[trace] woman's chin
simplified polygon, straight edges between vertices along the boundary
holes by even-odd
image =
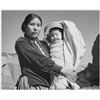
[[[36,34],[38,35],[32,35],[32,38],[36,38],[40,35]]]

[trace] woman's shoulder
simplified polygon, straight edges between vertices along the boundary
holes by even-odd
[[[15,47],[16,45],[20,46],[28,44],[28,40],[24,37],[19,37],[15,42]]]
[[[27,41],[28,40],[24,37],[19,37],[16,41],[16,43],[23,42]]]

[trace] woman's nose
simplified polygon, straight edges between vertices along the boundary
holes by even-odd
[[[35,29],[34,27],[34,31],[37,31],[36,27]]]
[[[34,31],[36,31],[38,30],[37,26],[34,26],[33,30],[34,28]]]

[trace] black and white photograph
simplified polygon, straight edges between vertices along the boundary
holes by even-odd
[[[99,51],[100,25],[100,4],[98,0],[56,0],[0,0],[0,20],[1,24],[0,28],[1,32],[0,36],[0,51],[1,55],[0,64],[1,65],[0,72],[0,99],[5,100],[21,100],[19,99],[26,100],[56,100],[67,100],[65,99],[74,100],[94,100],[100,98],[99,93],[100,88],[99,59],[100,56]]]
[[[99,10],[2,10],[1,13],[1,59],[2,63],[1,68],[1,90],[67,90],[99,90],[99,41],[100,36],[99,31]]]

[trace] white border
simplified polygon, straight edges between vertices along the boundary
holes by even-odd
[[[47,0],[49,1],[45,0],[4,0],[0,1],[0,8],[3,10],[50,10],[48,9],[53,10],[58,10],[56,9],[61,10],[65,10],[63,9],[68,10],[75,10],[73,9],[78,10],[98,10],[100,6],[99,0]]]
[[[99,0],[82,0],[84,1],[80,0],[3,0],[1,1],[0,2],[0,10],[99,10],[100,5]],[[0,99],[3,100],[10,100],[8,99],[13,100],[13,99],[20,100],[18,99],[27,100],[31,99],[38,100],[47,99],[52,100],[50,99],[57,100],[61,100],[66,99],[73,100],[77,99],[75,100],[84,100],[88,99],[92,100],[100,98],[100,91],[98,90],[94,90],[90,91],[90,90],[69,91],[65,90],[67,91],[45,91],[47,90],[43,91],[21,91],[23,90],[19,91],[13,90],[14,91],[9,90],[9,91],[4,90],[0,90]],[[0,14],[0,20],[1,18],[1,12]],[[0,27],[0,32],[1,30],[1,25]],[[0,38],[1,40],[1,35]],[[1,47],[0,50],[1,52]],[[1,23],[1,19],[0,21]],[[1,60],[0,62],[1,64]]]

